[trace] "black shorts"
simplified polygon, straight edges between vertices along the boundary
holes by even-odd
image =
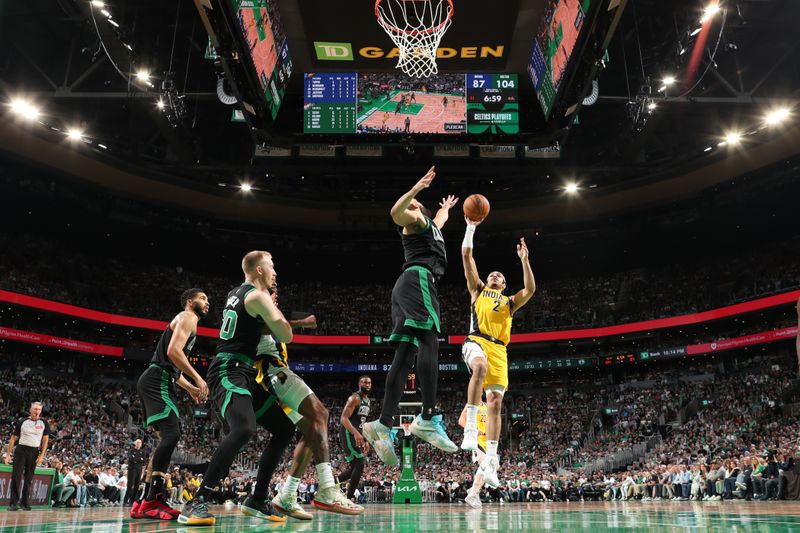
[[[238,354],[218,354],[214,359],[209,367],[206,380],[208,384],[213,405],[217,408],[223,420],[227,409],[233,395],[236,394],[252,398],[250,390],[255,382],[257,372],[253,366],[253,361],[246,356]]]
[[[393,288],[391,298],[393,328],[389,343],[408,342],[419,346],[418,337],[425,331],[441,332],[439,299],[435,279],[432,273],[423,267],[412,266],[405,270],[398,279]]]
[[[155,426],[174,415],[176,423],[179,419],[179,412],[176,406],[175,377],[170,369],[152,363],[140,377],[137,383],[137,391],[140,397],[144,411],[144,427]]]
[[[340,426],[339,434],[342,447],[344,451],[346,462],[350,463],[355,459],[363,459],[364,457],[363,449],[357,446],[353,436],[344,426]]]

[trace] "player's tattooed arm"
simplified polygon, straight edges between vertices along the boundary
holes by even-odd
[[[517,245],[517,254],[520,259],[522,265],[524,282],[524,287],[511,298],[511,306],[512,312],[516,312],[520,308],[526,304],[532,297],[536,290],[536,284],[534,275],[529,260],[529,252],[523,237]]]
[[[393,222],[397,225],[407,229],[413,233],[417,233],[423,231],[427,224],[425,217],[421,210],[421,204],[415,200],[416,196],[423,190],[429,187],[435,176],[435,167],[431,167],[427,173],[416,183],[414,187],[398,199],[390,211]]]
[[[189,362],[187,357],[183,349],[190,335],[194,334],[197,328],[198,318],[194,313],[183,312],[178,315],[173,328],[173,334],[167,350],[167,356],[175,367],[183,374],[189,377],[200,391],[199,397],[203,402],[208,396],[209,391],[207,384]]]

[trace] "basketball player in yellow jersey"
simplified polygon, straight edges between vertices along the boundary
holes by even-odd
[[[529,252],[523,237],[517,245],[517,253],[522,265],[524,288],[512,296],[505,296],[506,280],[502,273],[495,271],[490,273],[485,283],[480,279],[473,255],[473,236],[479,223],[466,219],[467,227],[462,246],[462,257],[467,285],[471,298],[471,314],[469,334],[463,345],[462,352],[464,360],[472,375],[469,383],[467,399],[467,416],[464,439],[460,447],[464,450],[476,450],[478,446],[477,415],[483,389],[486,393],[488,411],[486,458],[477,472],[485,478],[487,484],[492,487],[499,485],[497,470],[499,463],[497,449],[501,426],[501,410],[503,397],[508,385],[508,367],[506,346],[510,340],[513,313],[525,305],[533,296],[536,286],[529,260]]]
[[[477,436],[478,449],[472,451],[472,461],[481,466],[486,458],[487,440],[486,430],[488,415],[488,409],[485,402],[482,400],[478,406],[477,420],[477,424],[478,438]],[[464,502],[476,509],[480,509],[483,506],[480,498],[480,492],[484,484],[484,476],[480,468],[473,478],[473,483],[468,492]],[[458,423],[460,427],[466,427],[467,413],[466,405],[460,416]]]

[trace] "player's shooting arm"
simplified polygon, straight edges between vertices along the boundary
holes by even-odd
[[[482,289],[482,284],[473,255],[473,238],[476,228],[479,223],[472,221],[465,217],[467,225],[464,238],[461,249],[463,266],[468,289],[472,297]]]
[[[245,301],[245,309],[252,315],[262,316],[261,317],[269,328],[275,338],[278,342],[291,343],[293,337],[291,325],[281,312],[273,302],[271,297],[262,291],[257,290],[251,292],[247,297]]]
[[[415,231],[422,231],[426,225],[425,217],[420,209],[410,209],[411,204],[419,192],[430,186],[430,184],[435,177],[435,167],[431,167],[427,173],[417,183],[414,187],[398,199],[390,211],[390,214],[394,223],[405,228],[410,227]]]
[[[183,312],[178,316],[167,351],[167,355],[171,362],[181,373],[189,376],[194,383],[198,384],[203,380],[190,363],[183,350],[190,335],[196,330],[198,318],[194,313]]]
[[[443,198],[439,205],[440,207],[435,216],[433,220],[436,225],[439,229],[443,228],[449,217],[449,210],[460,200],[453,195],[450,195],[445,198]]]
[[[526,304],[532,297],[536,290],[536,283],[529,260],[529,252],[526,244],[524,238],[520,238],[520,242],[517,246],[517,253],[522,265],[524,282],[524,288],[517,292],[512,298],[512,312],[515,312]]]
[[[340,417],[340,422],[348,432],[355,436],[359,434],[359,432],[351,422],[350,418],[355,410],[359,402],[357,395],[350,395]]]

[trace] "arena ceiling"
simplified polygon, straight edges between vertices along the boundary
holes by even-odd
[[[797,153],[800,137],[796,122],[746,135],[738,146],[717,146],[727,132],[760,129],[764,114],[777,106],[796,108],[800,91],[800,75],[796,55],[800,44],[794,23],[800,16],[800,4],[789,0],[747,0],[725,3],[724,30],[718,22],[703,47],[691,35],[704,6],[699,0],[623,2],[624,11],[608,48],[607,61],[598,75],[599,97],[595,104],[583,107],[570,131],[548,131],[525,70],[533,32],[541,16],[544,0],[516,0],[488,15],[493,29],[480,28],[480,9],[467,10],[459,28],[457,20],[442,45],[459,51],[442,69],[517,72],[521,81],[521,143],[561,141],[559,159],[526,159],[520,147],[514,159],[485,159],[474,146],[466,159],[433,158],[433,147],[440,139],[387,139],[381,159],[345,157],[341,152],[333,159],[298,157],[296,145],[310,141],[301,134],[302,71],[338,70],[315,59],[313,41],[351,42],[359,70],[391,70],[391,60],[359,52],[366,48],[381,48],[378,27],[356,32],[357,17],[350,28],[339,22],[326,26],[312,16],[322,3],[279,0],[296,70],[275,126],[285,146],[295,145],[292,157],[254,157],[254,145],[247,127],[231,122],[231,109],[216,98],[216,68],[204,56],[208,37],[191,2],[142,0],[106,4],[119,28],[119,37],[94,19],[88,0],[59,0],[52,2],[6,2],[0,5],[0,89],[8,102],[21,95],[40,105],[44,119],[62,130],[75,124],[95,141],[91,143],[68,143],[62,134],[13,119],[7,110],[0,126],[1,148],[8,156],[32,160],[132,195],[184,203],[223,216],[242,216],[271,222],[270,215],[307,222],[343,222],[346,211],[352,224],[370,224],[398,194],[432,163],[441,171],[436,194],[453,191],[459,194],[480,191],[490,197],[501,224],[536,223],[567,217],[584,218],[678,198]],[[144,92],[129,84],[116,69],[131,73],[142,67],[152,72],[157,86],[168,77],[185,101],[186,115],[172,122],[155,105],[159,87]],[[657,92],[666,74],[684,75],[695,45],[697,53],[696,87]],[[632,118],[644,85],[650,87],[650,100],[657,105],[645,122]],[[476,48],[503,46],[503,57],[462,57],[474,38]],[[564,201],[563,184],[574,181],[581,186],[581,199]],[[249,198],[243,198],[238,186],[245,181],[255,187]],[[337,145],[356,141],[342,138],[329,140]]]

